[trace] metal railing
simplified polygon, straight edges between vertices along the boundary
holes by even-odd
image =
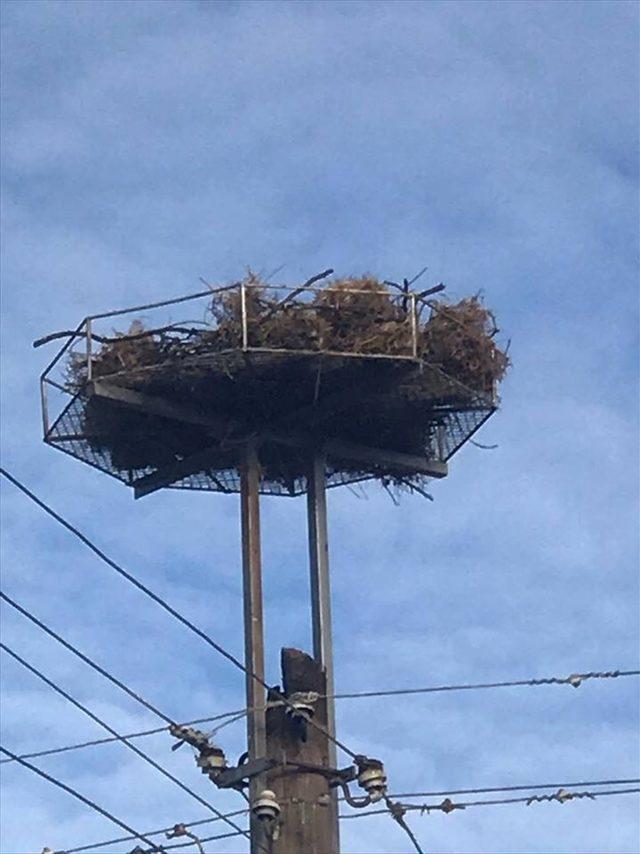
[[[86,383],[94,378],[95,357],[101,352],[95,348],[97,344],[102,346],[105,340],[112,341],[151,337],[171,327],[166,325],[145,328],[142,333],[130,336],[112,332],[109,337],[99,334],[100,323],[114,318],[154,311],[200,300],[207,300],[207,308],[217,295],[236,291],[239,297],[240,313],[237,347],[211,352],[221,356],[235,351],[269,353],[297,353],[301,355],[323,355],[350,358],[413,360],[420,360],[418,302],[415,294],[388,294],[389,304],[406,314],[407,342],[406,354],[387,352],[366,352],[345,349],[307,348],[281,346],[277,347],[252,340],[252,327],[264,320],[264,315],[252,316],[248,296],[250,290],[257,290],[273,297],[283,292],[284,297],[273,304],[269,310],[270,316],[293,305],[299,307],[301,303],[287,302],[287,296],[293,294],[314,298],[323,293],[327,294],[327,288],[307,287],[302,293],[300,288],[286,285],[268,285],[240,282],[235,284],[207,290],[176,298],[93,314],[84,318],[74,330],[60,335],[67,335],[67,340],[39,377],[43,430],[46,438],[51,428],[50,405],[50,390],[54,389],[63,394],[75,397],[80,390],[77,384],[66,381],[61,382],[59,376],[63,358],[75,352],[80,363],[80,350],[84,351]],[[362,296],[376,292],[341,287],[336,293],[337,298],[350,294]],[[218,327],[214,317],[207,321],[191,321],[213,331]],[[318,308],[318,304],[308,300],[309,309]]]

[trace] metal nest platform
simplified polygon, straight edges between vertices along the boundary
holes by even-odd
[[[313,300],[330,289],[305,288],[300,302],[301,289],[270,287],[270,303],[259,302],[265,286],[246,282],[164,302],[87,317],[75,330],[50,337],[67,337],[67,341],[41,377],[44,442],[124,482],[140,497],[163,487],[233,493],[240,491],[240,466],[247,443],[257,444],[261,468],[260,491],[264,494],[295,496],[306,492],[310,460],[320,451],[326,458],[326,487],[377,479],[389,486],[422,492],[427,480],[446,476],[448,461],[498,407],[494,381],[478,390],[425,357],[420,316],[423,307],[415,295],[387,295],[391,311],[379,325],[394,332],[391,346],[385,335],[361,347],[351,339],[332,338],[327,348],[326,322]],[[282,316],[288,323],[304,317],[304,336],[273,325]],[[136,317],[125,335],[111,328],[112,318]],[[360,299],[362,292],[341,287],[341,300]],[[325,323],[325,332],[316,332],[316,319]],[[196,305],[201,307],[202,319],[193,320]],[[331,306],[332,316],[340,312],[340,304]],[[212,301],[227,313],[212,311]]]

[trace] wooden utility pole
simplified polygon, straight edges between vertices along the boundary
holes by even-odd
[[[270,853],[278,854],[337,854],[336,823],[334,804],[327,777],[321,770],[330,768],[331,742],[319,729],[308,725],[304,734],[304,722],[292,715],[281,703],[268,709],[266,718],[267,736],[267,756],[278,761],[278,766],[267,773],[268,788],[274,792],[282,810],[277,835],[271,844]],[[283,689],[285,696],[290,699],[301,693],[312,692],[322,695],[326,693],[326,682],[323,670],[318,661],[300,650],[285,648],[281,654]],[[315,705],[314,720],[323,727],[327,727],[327,705],[325,699],[318,699]]]

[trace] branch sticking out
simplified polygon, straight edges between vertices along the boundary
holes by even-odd
[[[263,317],[264,321],[270,317],[278,310],[290,302],[306,289],[315,283],[325,278],[334,272],[333,268],[329,268],[310,278],[302,285],[293,291],[291,292],[278,303],[267,311]]]

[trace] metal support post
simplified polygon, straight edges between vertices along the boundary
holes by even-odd
[[[331,596],[329,570],[326,486],[326,457],[324,453],[316,452],[310,466],[307,485],[307,499],[312,623],[312,641],[314,657],[324,671],[327,698],[326,703],[327,732],[334,737],[336,731],[334,689],[332,622],[331,615]],[[336,790],[333,790],[331,807],[332,815],[332,851],[339,851],[338,804]],[[337,760],[335,743],[329,740],[327,744],[329,766],[336,767]]]
[[[242,350],[247,351],[249,342],[248,335],[248,321],[247,310],[246,287],[245,283],[243,281],[240,285],[241,319],[241,334]]]
[[[326,473],[326,457],[318,452],[313,458],[308,478],[307,503],[308,513],[312,631],[313,654],[326,673],[326,690],[328,695],[334,694],[331,604],[328,553],[327,510],[325,481]],[[329,733],[335,737],[335,712],[333,700],[328,700],[327,705]],[[333,745],[331,762],[335,766],[335,745]]]
[[[246,684],[246,701],[249,711],[247,717],[248,759],[253,760],[266,756],[265,706],[266,702],[265,689],[249,674],[254,674],[264,681],[265,676],[261,561],[259,498],[260,467],[255,443],[251,442],[245,446],[241,470],[241,505],[244,617]],[[264,852],[264,830],[252,816],[251,827],[251,853]],[[250,800],[253,804],[264,785],[263,774],[251,779],[250,790]]]

